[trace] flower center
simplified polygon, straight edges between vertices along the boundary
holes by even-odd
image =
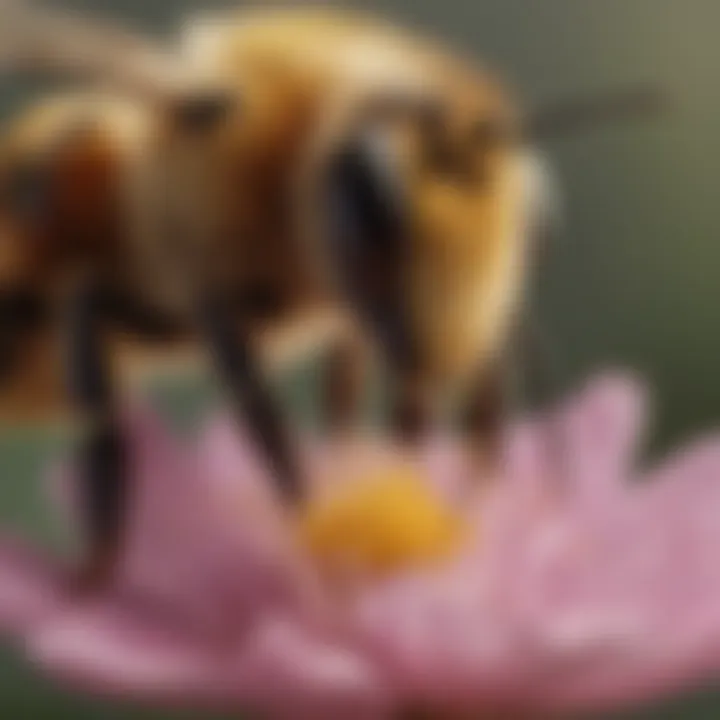
[[[320,564],[329,569],[353,569],[363,574],[380,575],[441,560],[453,553],[462,538],[463,523],[458,513],[450,509],[422,478],[407,467],[389,470],[358,483],[347,484],[330,495],[311,501],[303,511],[300,520],[300,536],[303,543]]]

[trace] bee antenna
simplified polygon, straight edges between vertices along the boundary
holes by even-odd
[[[659,115],[667,106],[667,97],[662,91],[651,87],[636,87],[622,90],[553,102],[532,113],[526,126],[526,135],[533,140],[544,140],[563,137],[614,122],[620,122]]]

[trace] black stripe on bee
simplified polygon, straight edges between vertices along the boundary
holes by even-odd
[[[173,118],[179,128],[188,132],[206,132],[214,129],[227,118],[237,104],[237,99],[227,92],[219,91],[207,91],[185,96],[176,101],[172,109]]]

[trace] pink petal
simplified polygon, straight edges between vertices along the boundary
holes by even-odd
[[[393,700],[386,682],[375,665],[367,658],[338,642],[312,633],[288,619],[273,617],[259,624],[237,661],[231,677],[235,695],[244,700],[251,699],[251,705],[276,718],[330,719],[340,717],[358,720],[390,717]]]
[[[41,626],[29,635],[27,645],[30,657],[46,672],[77,689],[88,692],[168,703],[213,700],[213,667],[203,646],[173,629],[167,628],[157,614],[146,615],[115,601],[105,601],[72,610]]]
[[[115,582],[119,591],[128,588],[154,598],[185,618],[188,624],[213,636],[240,629],[252,623],[256,612],[272,605],[298,605],[303,592],[287,542],[282,539],[280,521],[275,517],[272,498],[262,494],[255,470],[240,452],[237,467],[226,467],[235,474],[237,487],[254,496],[251,506],[234,501],[217,477],[217,458],[214,466],[194,445],[183,445],[164,430],[159,420],[150,412],[134,410],[127,418],[134,495],[129,513],[125,556]]]
[[[716,561],[720,529],[720,442],[689,451],[657,472],[658,486],[638,488],[631,483],[633,455],[641,427],[643,400],[638,385],[611,376],[593,384],[559,414],[574,453],[572,471],[566,487],[553,486],[552,465],[543,451],[543,422],[521,424],[511,434],[508,461],[511,477],[487,502],[478,516],[486,544],[444,571],[393,581],[366,594],[358,604],[359,621],[400,686],[434,704],[466,701],[467,706],[535,707],[588,709],[601,700],[649,699],[656,690],[676,687],[720,663],[720,568]]]
[[[569,399],[556,418],[548,417],[541,425],[546,436],[556,428],[566,453],[553,459],[556,464],[547,469],[551,474],[547,482],[557,482],[556,475],[568,488],[569,492],[583,495],[589,502],[614,501],[616,492],[624,485],[632,472],[641,432],[645,430],[647,398],[643,386],[631,376],[618,373],[607,373],[589,382],[584,391]]]
[[[472,483],[477,482],[474,476],[474,469],[470,463],[470,458],[463,454],[457,440],[444,435],[438,435],[430,438],[427,444],[421,451],[420,460],[428,475],[431,484],[445,500],[455,505],[461,506],[467,502],[467,492]]]
[[[18,542],[5,538],[0,543],[0,631],[16,635],[21,634],[43,619],[51,615],[63,600],[58,570],[46,559]]]
[[[517,423],[508,433],[504,477],[498,483],[494,497],[482,501],[479,520],[483,527],[486,542],[505,558],[518,545],[528,545],[537,525],[544,526],[556,513],[566,513],[565,502],[576,506],[574,511],[590,518],[606,515],[618,503],[630,477],[637,443],[645,418],[646,397],[641,385],[631,377],[617,373],[607,373],[588,384],[583,391],[570,396],[562,406],[536,418]]]
[[[672,641],[656,648],[650,647],[628,652],[625,658],[620,653],[610,654],[602,661],[587,664],[583,671],[574,672],[570,669],[558,674],[554,682],[546,680],[542,689],[536,693],[527,693],[534,707],[555,711],[569,712],[590,709],[597,711],[627,708],[649,702],[664,700],[678,693],[700,687],[717,674],[719,652],[718,639],[716,635],[696,640],[693,644],[683,643],[675,647]]]
[[[111,601],[81,608],[49,623],[30,636],[28,644],[31,657],[55,677],[76,688],[90,692],[160,703],[204,708],[261,709],[264,716],[282,718],[332,718],[341,716],[359,720],[384,717],[391,700],[381,679],[367,661],[350,650],[313,636],[290,619],[264,617],[247,637],[225,636],[224,642],[211,645],[199,642],[154,614],[118,601]]]
[[[720,531],[720,440],[685,450],[650,473],[651,485],[636,486],[634,460],[647,405],[640,384],[627,376],[605,375],[574,396],[558,411],[513,427],[509,435],[505,481],[469,508],[479,529],[463,553],[445,567],[399,577],[365,590],[357,597],[343,628],[339,606],[327,608],[332,623],[315,622],[327,595],[314,605],[307,590],[313,586],[312,571],[292,546],[273,487],[247,436],[222,419],[212,424],[197,447],[185,447],[165,434],[152,417],[138,413],[130,419],[138,484],[130,548],[116,596],[103,606],[77,608],[62,620],[31,613],[44,621],[30,642],[36,656],[64,674],[144,697],[195,697],[203,701],[259,708],[279,717],[381,717],[399,696],[443,708],[573,710],[640,699],[680,686],[720,665],[720,567],[716,560]],[[312,492],[326,492],[332,484],[360,479],[385,463],[405,457],[388,443],[365,438],[343,446],[309,444],[305,459]],[[449,439],[437,438],[415,459],[430,470],[431,481],[452,499],[465,489],[460,448]],[[548,452],[549,433],[559,428],[568,454],[561,456]],[[133,591],[143,603],[127,603]]]
[[[226,416],[222,415],[212,418],[198,439],[198,451],[208,477],[215,483],[231,491],[237,491],[240,487],[246,492],[276,498],[275,489],[271,480],[270,473],[250,439],[246,429],[240,428]]]

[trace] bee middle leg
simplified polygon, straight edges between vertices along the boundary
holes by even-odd
[[[540,392],[553,397],[559,393],[561,372],[537,320],[532,313],[525,311],[519,319],[506,349],[493,364],[485,368],[471,387],[463,418],[464,431],[477,471],[492,476],[500,469],[505,434],[512,410],[518,410],[521,386],[527,394],[527,380],[532,380]],[[546,434],[547,452],[559,469],[564,466],[568,459],[565,435],[558,423],[554,421],[548,424]]]
[[[251,333],[238,322],[231,302],[220,293],[209,293],[200,299],[200,315],[199,320],[213,354],[215,363],[228,390],[233,407],[239,417],[247,421],[248,428],[263,453],[278,483],[281,494],[292,502],[296,501],[302,493],[299,462],[279,408],[276,404],[263,373],[253,345]]]
[[[99,283],[87,281],[75,288],[69,300],[68,347],[67,363],[69,392],[74,403],[80,411],[85,422],[85,434],[80,451],[80,492],[83,529],[88,549],[75,580],[77,590],[91,592],[102,588],[112,577],[121,553],[127,506],[129,482],[126,451],[117,413],[105,343],[104,332],[109,319],[106,295]]]
[[[432,405],[426,393],[424,393],[422,384],[418,382],[413,373],[405,372],[395,372],[392,377],[392,389],[390,415],[390,429],[394,439],[410,447],[417,447],[429,434],[431,427],[433,412]]]
[[[493,478],[500,469],[502,457],[504,436],[509,417],[511,402],[511,368],[504,362],[498,361],[478,375],[471,387],[462,414],[461,420],[464,440],[469,451],[471,464],[474,473],[487,478]]]
[[[321,397],[322,419],[325,428],[332,436],[345,435],[359,422],[368,363],[366,349],[357,337],[344,335],[329,346],[323,369]]]

